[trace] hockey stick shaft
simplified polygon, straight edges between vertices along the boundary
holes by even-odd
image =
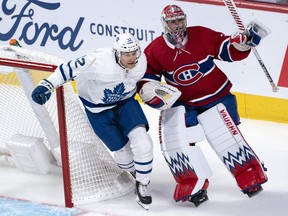
[[[245,27],[237,11],[236,5],[235,4],[233,0],[223,0],[223,1],[225,5],[229,10],[231,14],[239,29],[239,30],[244,31],[245,29]],[[252,46],[252,50],[257,60],[266,76],[269,82],[272,87],[272,91],[276,93],[279,89],[274,82],[262,59],[259,54],[256,48]]]

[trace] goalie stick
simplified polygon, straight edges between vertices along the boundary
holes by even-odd
[[[225,5],[229,10],[231,14],[239,29],[239,30],[244,31],[245,29],[245,27],[237,11],[236,5],[235,4],[233,0],[223,0],[223,1]],[[257,60],[264,72],[268,80],[272,87],[272,91],[274,92],[278,92],[279,90],[279,89],[275,84],[265,65],[256,48],[252,46],[252,50]]]

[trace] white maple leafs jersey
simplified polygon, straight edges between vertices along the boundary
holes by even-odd
[[[90,111],[96,113],[111,108],[124,101],[134,96],[136,92],[136,84],[143,76],[146,70],[147,64],[145,55],[142,53],[138,60],[138,62],[133,69],[122,68],[116,61],[115,54],[112,48],[106,48],[102,49],[99,49],[84,56],[60,65],[48,79],[56,88],[68,81],[76,80],[78,95],[85,107]]]

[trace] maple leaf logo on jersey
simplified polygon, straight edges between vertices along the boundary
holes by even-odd
[[[119,101],[125,97],[125,96],[129,94],[129,92],[124,93],[125,89],[125,87],[123,83],[121,83],[114,87],[113,91],[109,89],[105,89],[104,92],[104,97],[102,99],[103,102],[106,103],[113,103]]]

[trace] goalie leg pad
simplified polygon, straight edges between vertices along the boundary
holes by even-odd
[[[177,106],[167,110],[161,111],[160,116],[159,123],[160,129],[159,127],[161,150],[163,151],[167,151],[179,148],[183,146],[189,146],[190,143],[194,143],[202,141],[205,139],[205,135],[200,124],[192,127],[186,127],[185,116],[185,106]]]
[[[259,186],[267,181],[267,177],[264,171],[261,163],[256,155],[251,148],[244,139],[241,133],[238,128],[233,121],[231,117],[227,111],[225,106],[221,103],[220,103],[203,113],[198,116],[198,120],[202,126],[208,141],[211,146],[225,165],[235,178],[241,190],[245,193],[250,190],[257,189]]]
[[[202,152],[201,148],[198,146],[184,146],[181,148],[170,151],[164,151],[163,153],[164,157],[177,184],[174,191],[174,200],[177,202],[181,200],[186,201],[191,197],[199,193],[199,191],[207,189],[209,184],[208,179],[212,176],[212,172],[208,163]]]
[[[191,197],[199,193],[199,191],[207,189],[209,184],[207,179],[212,176],[212,172],[208,163],[200,147],[188,145],[204,139],[204,134],[200,126],[187,128],[185,124],[185,109],[182,105],[165,111],[161,111],[159,126],[161,149],[164,157],[177,183],[174,193],[174,197],[175,201],[187,201]]]

